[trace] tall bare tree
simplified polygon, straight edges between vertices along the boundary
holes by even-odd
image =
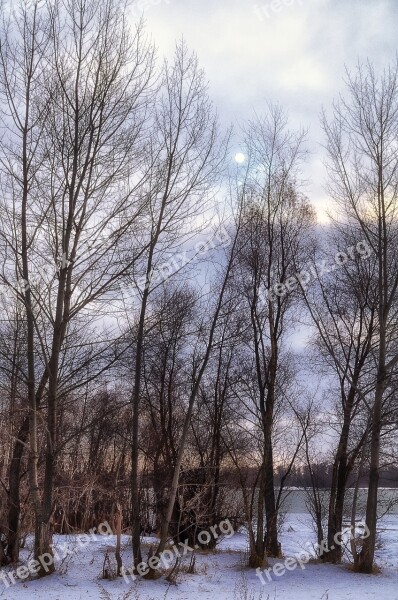
[[[295,273],[295,265],[298,258],[304,261],[309,249],[307,244],[308,234],[313,222],[313,212],[307,200],[299,191],[299,168],[305,154],[304,143],[305,135],[304,131],[294,132],[289,129],[286,115],[279,106],[270,106],[268,112],[262,117],[257,116],[248,126],[246,136],[247,174],[243,188],[243,220],[239,243],[239,285],[242,296],[242,311],[246,314],[252,332],[250,346],[253,352],[257,387],[257,400],[263,437],[262,458],[262,468],[259,483],[258,515],[256,549],[258,564],[263,562],[265,551],[271,556],[280,556],[280,548],[277,530],[277,509],[274,488],[273,430],[276,404],[278,400],[278,389],[284,378],[282,365],[287,360],[283,348],[284,336],[291,325],[294,307],[297,302],[297,282],[289,280]],[[266,533],[262,523],[265,511]]]
[[[143,138],[152,72],[153,49],[145,42],[141,25],[132,35],[126,22],[125,4],[115,1],[99,5],[92,1],[78,0],[56,5],[22,7],[19,18],[4,31],[0,57],[2,70],[3,118],[6,133],[1,160],[5,192],[2,210],[2,238],[4,262],[3,281],[14,288],[26,311],[27,338],[30,456],[30,489],[36,517],[35,557],[51,551],[51,523],[54,506],[53,487],[57,447],[60,361],[68,324],[94,305],[98,314],[100,300],[115,287],[118,279],[137,259],[140,250],[131,251],[131,238],[134,234],[134,225],[141,217],[143,206],[136,193],[142,177]],[[46,454],[43,493],[39,489],[38,470],[37,407],[45,395],[46,401]],[[128,234],[130,245],[123,243]]]
[[[377,299],[373,289],[374,282],[375,258],[366,241],[362,240],[360,229],[334,227],[332,221],[326,243],[327,251],[314,253],[311,263],[312,273],[316,275],[315,280],[309,283],[306,276],[301,277],[304,284],[302,288],[304,301],[315,330],[313,359],[312,365],[330,381],[330,391],[325,400],[331,403],[331,411],[324,409],[324,417],[330,429],[337,437],[336,447],[333,451],[333,464],[328,516],[328,551],[321,556],[323,560],[329,562],[341,562],[343,548],[334,542],[335,535],[342,531],[347,481],[353,470],[367,435],[368,425],[368,410],[367,405],[374,388],[374,366],[372,358]]]
[[[372,346],[372,355],[375,371],[373,400],[370,407],[370,466],[366,516],[366,522],[371,535],[364,540],[358,561],[358,569],[366,573],[372,572],[376,542],[377,509],[381,440],[383,428],[383,403],[398,362],[396,347],[396,313],[398,284],[396,230],[397,206],[398,140],[398,62],[396,61],[378,76],[370,63],[359,65],[354,73],[347,73],[347,97],[335,103],[332,120],[324,119],[329,159],[329,191],[340,212],[340,222],[358,229],[376,257],[372,291],[376,299],[376,312]]]
[[[189,53],[184,43],[177,45],[173,64],[164,63],[162,74],[162,82],[155,105],[153,117],[153,133],[147,140],[147,175],[143,191],[148,207],[148,219],[142,232],[143,245],[147,250],[138,266],[126,281],[138,298],[138,310],[132,402],[133,419],[132,432],[132,540],[135,565],[141,562],[140,536],[139,433],[142,374],[142,362],[148,305],[151,295],[167,277],[180,270],[184,265],[184,261],[176,268],[172,259],[179,249],[203,227],[203,218],[214,195],[214,187],[220,174],[224,153],[224,142],[218,138],[217,117],[208,96],[203,72],[199,69],[197,57]],[[134,313],[136,307],[134,303],[130,310]]]

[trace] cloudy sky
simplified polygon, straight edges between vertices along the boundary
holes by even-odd
[[[329,108],[333,99],[344,89],[343,79],[345,66],[353,68],[358,60],[370,59],[379,70],[394,59],[398,46],[398,0],[136,0],[135,14],[144,13],[148,31],[156,42],[160,55],[171,55],[176,41],[183,36],[191,49],[196,51],[209,80],[211,95],[217,106],[222,120],[227,124],[241,122],[255,110],[261,113],[267,100],[280,102],[288,111],[293,124],[309,127],[309,148],[312,153],[306,173],[309,179],[307,192],[322,218],[326,200],[322,187],[325,173],[321,158],[322,133],[319,126],[319,117],[322,107]],[[239,150],[237,140],[232,155]]]

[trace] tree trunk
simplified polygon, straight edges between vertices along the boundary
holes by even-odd
[[[265,475],[265,491],[264,498],[266,517],[266,549],[267,555],[276,558],[280,558],[281,554],[281,549],[278,538],[278,531],[277,526],[278,512],[276,507],[274,481],[273,451],[272,447],[271,434],[267,442],[268,446],[266,454]]]
[[[328,546],[329,552],[323,554],[323,561],[335,564],[341,562],[343,550],[341,544],[335,544],[335,535],[342,531],[345,495],[348,475],[347,464],[347,454],[348,438],[351,418],[351,414],[346,411],[344,417],[344,421],[337,451],[333,466],[331,490],[330,494],[328,520]]]
[[[20,495],[21,473],[22,459],[25,447],[29,434],[29,418],[25,417],[15,442],[12,458],[10,463],[9,472],[8,512],[7,550],[7,556],[12,563],[16,563],[19,559],[19,535],[20,513]]]
[[[364,573],[372,573],[376,543],[377,511],[380,455],[380,440],[382,417],[382,403],[385,386],[385,375],[383,369],[379,375],[376,389],[371,430],[370,451],[370,460],[369,481],[366,512],[366,522],[369,532],[369,536],[363,540],[363,544],[362,549],[358,556],[358,561],[357,570]]]
[[[256,568],[262,564],[265,554],[265,545],[264,522],[265,496],[265,456],[262,461],[259,483],[257,506],[256,538],[255,540],[254,555],[249,557],[249,565]]]

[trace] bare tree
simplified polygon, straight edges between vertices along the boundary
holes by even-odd
[[[174,63],[170,65],[166,62],[163,68],[163,81],[158,94],[153,120],[153,135],[147,139],[148,174],[146,178],[143,192],[148,204],[148,219],[142,232],[143,240],[142,244],[147,250],[138,268],[126,280],[138,297],[138,310],[132,403],[133,418],[132,437],[132,540],[135,565],[141,562],[140,536],[141,532],[139,487],[139,434],[142,370],[142,361],[149,297],[165,278],[184,267],[184,262],[177,268],[173,267],[173,256],[182,244],[194,236],[203,226],[203,217],[214,194],[214,187],[222,165],[224,143],[218,139],[217,118],[208,97],[203,73],[199,68],[196,56],[189,54],[185,44],[181,43],[176,49]],[[132,312],[136,308],[133,302]]]
[[[167,542],[169,529],[177,494],[181,467],[183,459],[185,447],[194,407],[211,354],[216,344],[219,320],[225,310],[229,310],[229,303],[226,294],[236,258],[236,246],[241,223],[241,211],[238,207],[237,225],[234,237],[231,241],[231,246],[228,252],[227,264],[217,291],[214,306],[209,315],[204,313],[193,360],[191,391],[189,397],[188,405],[180,438],[178,452],[172,480],[167,508],[161,530],[159,543],[156,552],[157,557],[164,550]],[[152,569],[150,575],[154,574]]]
[[[14,288],[26,311],[27,337],[30,455],[30,487],[36,518],[35,557],[51,551],[51,522],[53,510],[53,487],[57,445],[60,359],[68,324],[87,309],[110,292],[123,272],[130,268],[139,253],[125,253],[121,262],[119,251],[142,212],[142,204],[130,205],[140,183],[142,140],[152,67],[153,49],[146,44],[140,27],[131,36],[126,23],[123,2],[110,2],[100,6],[94,2],[72,1],[55,7],[49,4],[39,9],[34,5],[31,11],[24,7],[13,31],[10,23],[4,33],[1,54],[3,100],[9,115],[4,120],[8,134],[2,153],[3,182],[6,192],[2,210],[3,282]],[[47,431],[45,471],[42,496],[39,489],[38,474],[37,408],[45,393],[47,404]],[[131,177],[134,160],[136,164],[134,183]],[[13,270],[19,283],[17,288]]]
[[[326,402],[331,402],[332,410],[328,418],[328,411],[324,409],[324,417],[329,421],[328,426],[337,436],[336,447],[333,451],[333,466],[328,515],[328,529],[327,540],[329,551],[321,556],[324,561],[335,563],[342,560],[342,546],[334,543],[335,536],[342,530],[347,481],[353,470],[367,434],[368,424],[367,405],[374,388],[374,368],[372,357],[377,302],[373,291],[375,258],[366,242],[360,239],[360,231],[350,228],[342,231],[337,225],[327,237],[327,251],[314,254],[311,267],[317,278],[311,285],[302,287],[304,301],[316,332],[314,338],[313,366],[330,381],[330,394],[325,398]],[[308,280],[303,276],[303,282]]]
[[[304,260],[307,252],[307,234],[313,222],[313,213],[308,202],[299,192],[299,167],[304,155],[304,132],[295,132],[289,130],[286,116],[280,107],[270,106],[267,114],[263,117],[257,117],[248,126],[246,141],[248,161],[247,174],[243,188],[243,221],[239,243],[239,285],[242,296],[242,309],[247,316],[252,333],[250,343],[254,357],[254,366],[257,383],[257,399],[263,437],[262,457],[262,470],[260,474],[256,549],[260,565],[266,551],[269,556],[280,556],[280,548],[277,531],[277,509],[274,488],[273,430],[275,409],[278,398],[278,388],[284,378],[282,365],[284,361],[283,340],[287,330],[291,324],[298,292],[289,280],[295,274],[294,267],[298,257]],[[263,515],[265,509],[266,531],[264,534]]]
[[[377,303],[372,349],[375,372],[375,391],[371,405],[370,464],[366,519],[370,534],[364,541],[358,560],[358,570],[367,573],[372,572],[376,540],[377,505],[381,441],[383,426],[383,402],[398,360],[395,345],[397,290],[398,286],[396,233],[398,148],[397,144],[398,124],[398,63],[396,61],[378,77],[370,64],[359,65],[354,74],[347,73],[347,99],[342,99],[334,105],[333,120],[324,119],[324,126],[327,136],[327,146],[329,157],[330,193],[340,211],[340,221],[349,226],[354,224],[376,256],[373,293]]]

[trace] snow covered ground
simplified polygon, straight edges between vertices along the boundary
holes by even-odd
[[[246,559],[247,538],[242,531],[222,541],[215,553],[197,553],[195,575],[185,572],[191,556],[185,556],[176,585],[170,585],[163,577],[155,581],[139,580],[127,583],[121,578],[114,580],[103,580],[101,576],[106,548],[115,544],[113,536],[99,536],[84,548],[78,548],[76,537],[57,536],[57,545],[67,544],[75,552],[59,565],[57,574],[41,580],[20,581],[7,588],[0,581],[0,600],[26,599],[75,600],[107,599],[118,600],[197,600],[322,600],[377,599],[398,600],[398,515],[391,515],[383,518],[380,524],[380,542],[377,554],[377,562],[381,569],[380,573],[372,576],[355,574],[345,565],[338,566],[310,563],[292,569],[279,578],[272,574],[272,581],[262,585],[255,571],[245,567]],[[309,517],[303,514],[291,514],[287,516],[283,527],[282,542],[285,557],[293,556],[309,546],[314,540],[314,535]],[[129,566],[131,559],[129,537],[123,537],[123,563]],[[24,562],[29,558],[29,549],[23,551]]]

